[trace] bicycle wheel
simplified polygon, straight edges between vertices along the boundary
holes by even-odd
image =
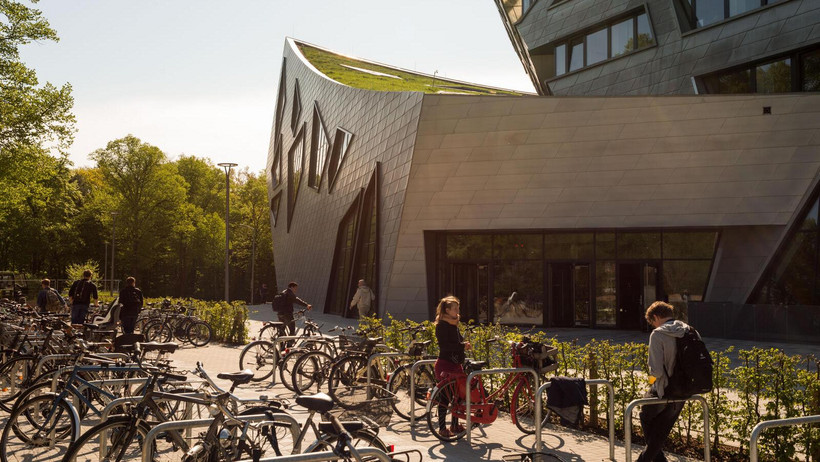
[[[11,414],[0,437],[0,462],[18,462],[36,460],[54,460],[63,456],[71,443],[77,436],[75,432],[79,425],[68,403],[64,400],[56,400],[56,395],[41,395],[19,404]]]
[[[363,355],[351,355],[343,358],[335,362],[330,370],[330,374],[328,378],[328,393],[336,404],[345,409],[354,409],[363,405],[367,398],[366,393],[366,371],[367,357]],[[371,371],[372,377],[376,376],[375,371]]]
[[[386,444],[375,434],[367,430],[360,430],[349,432],[351,436],[351,444],[357,448],[371,447],[379,449],[385,452],[389,452]],[[338,437],[334,435],[324,435],[310,446],[306,452],[318,452],[331,450],[337,445]]]
[[[273,325],[267,325],[260,330],[259,337],[260,340],[264,340],[273,341],[280,336],[286,335],[286,328],[283,326],[281,327]]]
[[[127,416],[114,416],[96,425],[81,435],[77,441],[71,444],[61,461],[66,462],[81,461],[85,462],[106,461],[122,461],[141,460],[142,445],[150,428],[144,424],[135,426],[132,418]],[[105,445],[104,449],[100,447],[103,443]]]
[[[288,352],[284,354],[282,361],[278,364],[280,381],[288,390],[295,391],[292,381],[292,370],[299,358],[309,351],[302,348],[291,348]]]
[[[299,435],[299,428],[292,428],[289,423],[276,421],[269,426],[262,427],[259,431],[254,427],[249,427],[247,437],[255,444],[251,445],[261,450],[263,457],[284,456],[293,454],[294,444]],[[239,415],[278,414],[288,414],[283,409],[261,406],[256,406],[241,411]],[[252,458],[252,453],[247,455]]]
[[[203,321],[197,321],[190,324],[187,330],[187,335],[188,339],[194,346],[199,347],[207,345],[212,340],[212,329],[210,325]]]
[[[239,362],[239,369],[251,369],[254,373],[253,381],[258,382],[268,378],[272,375],[276,359],[276,354],[272,343],[264,340],[259,340],[246,345],[243,349],[240,355]]]
[[[392,406],[395,412],[405,420],[410,420],[410,389],[411,371],[412,365],[408,364],[402,366],[391,374],[387,384],[387,389],[396,396],[397,400],[392,401]],[[432,390],[435,385],[434,372],[432,366],[428,365],[424,365],[416,370],[415,383],[415,418],[420,419],[424,418],[426,414],[427,394]]]
[[[318,393],[328,376],[333,360],[331,356],[322,351],[311,351],[301,356],[297,361],[293,367],[291,381],[294,387],[294,391],[300,394],[306,393],[311,389],[315,387],[315,391]]]
[[[13,404],[33,379],[32,375],[36,366],[37,358],[29,355],[14,357],[0,366],[0,408],[7,412],[11,412]]]
[[[463,398],[459,398],[456,380],[451,380],[433,389],[428,405],[430,409],[426,416],[429,429],[434,436],[442,441],[454,441],[463,437],[467,433],[462,424],[459,424],[459,419],[466,418],[466,409]]]
[[[173,336],[173,333],[170,327],[165,323],[161,321],[157,321],[146,324],[143,334],[147,341],[166,342],[170,342]]]
[[[534,391],[531,382],[526,378],[521,378],[514,390],[511,398],[510,409],[510,413],[513,421],[519,430],[526,434],[535,434],[535,410]],[[542,395],[541,400],[542,408],[542,427],[548,420],[551,413],[546,407],[546,395]]]

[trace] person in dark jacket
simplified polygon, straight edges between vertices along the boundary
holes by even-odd
[[[259,289],[258,292],[258,297],[257,303],[267,303],[269,300],[269,289],[267,283],[263,283]]]
[[[43,279],[41,282],[41,289],[38,294],[36,304],[41,312],[61,312],[64,307],[67,306],[66,302],[60,294],[54,289],[50,287],[50,279]],[[49,294],[51,291],[55,294],[51,296],[52,300],[55,300],[59,303],[49,303]]]
[[[72,305],[71,316],[71,323],[75,325],[81,325],[85,323],[92,298],[94,307],[98,305],[98,294],[96,285],[91,281],[92,273],[89,269],[83,272],[83,279],[75,281],[70,288],[68,295]]]
[[[120,320],[124,334],[133,334],[138,316],[143,306],[143,296],[141,290],[135,287],[135,277],[128,277],[126,280],[126,287],[120,290],[119,295],[119,302],[122,306],[120,313]]]
[[[284,293],[286,297],[286,302],[285,309],[278,312],[278,320],[286,325],[288,329],[289,335],[294,336],[296,333],[296,327],[294,317],[293,303],[305,307],[309,310],[313,309],[312,306],[297,296],[298,286],[297,282],[290,282]]]
[[[439,355],[434,367],[437,382],[443,380],[446,374],[455,375],[464,374],[462,365],[465,360],[465,351],[471,349],[471,343],[465,342],[458,328],[460,317],[460,300],[453,296],[448,296],[441,299],[436,309],[435,332],[439,347]],[[438,407],[439,433],[446,437],[457,435],[465,431],[465,427],[459,424],[457,418],[453,417],[449,429],[446,424],[448,402],[442,402]],[[446,394],[442,394],[442,398],[446,398]]]

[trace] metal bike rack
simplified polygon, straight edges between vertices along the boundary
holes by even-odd
[[[631,442],[632,436],[632,411],[637,407],[656,404],[664,404],[693,401],[698,401],[702,404],[704,419],[704,434],[703,438],[704,444],[704,462],[710,462],[710,419],[708,403],[704,397],[700,395],[694,395],[688,398],[682,399],[646,398],[634,400],[628,404],[625,410],[624,420],[625,432],[625,462],[632,462]]]
[[[54,354],[52,355],[48,355],[41,357],[36,366],[34,372],[35,377],[39,375],[44,364],[48,361],[66,359],[72,359],[76,358],[76,354]],[[94,355],[100,357],[107,359],[116,360],[121,359],[127,362],[130,358],[127,354],[121,353],[98,353]],[[90,357],[89,361],[93,361],[94,359]]]
[[[614,409],[614,387],[610,381],[603,379],[590,379],[585,381],[586,385],[606,385],[608,394],[608,416],[609,448],[610,455],[609,460],[615,461],[615,432]],[[551,386],[551,382],[546,382],[538,388],[535,401],[535,418],[536,436],[535,451],[540,451],[542,444],[542,401],[539,397]]]
[[[465,425],[466,431],[466,439],[468,444],[471,444],[471,405],[470,386],[474,377],[481,375],[509,374],[514,373],[528,373],[532,375],[534,379],[534,388],[539,390],[539,377],[536,371],[532,368],[500,368],[496,369],[490,369],[474,371],[469,373],[465,386],[466,398],[466,421]]]
[[[142,462],[152,462],[153,454],[154,442],[159,434],[165,432],[172,430],[189,430],[195,428],[208,427],[213,421],[213,419],[198,419],[191,420],[164,422],[154,427],[147,433],[142,449]],[[289,423],[291,427],[291,431],[295,441],[300,429],[298,422],[290,415],[283,413],[271,414],[272,419],[265,415],[258,415],[238,416],[233,418],[237,420],[254,423],[279,422]],[[301,449],[298,445],[294,450],[301,451]]]
[[[759,451],[758,446],[758,440],[762,432],[767,429],[773,427],[788,426],[817,423],[820,422],[820,415],[814,415],[810,416],[806,416],[766,421],[758,423],[753,429],[750,436],[750,457],[749,462],[758,462],[758,455]]]
[[[431,364],[435,364],[436,359],[428,359],[424,360],[417,361],[411,366],[410,379],[410,420],[411,430],[415,423],[415,379],[416,373],[419,367],[424,365]]]
[[[280,336],[270,342],[273,343],[274,355],[274,360],[273,364],[271,386],[276,385],[276,372],[279,359],[280,361],[279,350],[279,344],[282,343],[302,338],[304,337],[298,336]]]
[[[259,462],[321,462],[339,460],[339,456],[330,451],[322,451],[313,453],[301,454],[260,459]],[[355,448],[361,459],[367,458],[368,460],[373,459],[377,459],[381,462],[391,462],[391,458],[383,451],[379,449],[370,447]],[[251,462],[249,459],[240,462]]]
[[[367,384],[366,392],[368,401],[372,397],[371,390],[372,377],[371,376],[371,367],[376,358],[383,357],[396,357],[409,356],[405,353],[397,352],[380,352],[372,354],[368,359],[367,364],[366,370]]]

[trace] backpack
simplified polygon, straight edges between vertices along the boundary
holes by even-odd
[[[689,326],[683,337],[676,339],[676,360],[674,368],[669,378],[669,382],[664,391],[664,398],[687,398],[693,395],[710,392],[713,387],[712,373],[713,367],[713,362],[709,352],[695,329]]]
[[[90,289],[89,285],[85,279],[78,281],[79,283],[74,294],[74,299],[75,303],[77,302],[84,303],[88,303],[90,300]],[[88,287],[88,291],[86,290]]]
[[[273,298],[272,303],[272,308],[274,312],[279,312],[288,311],[288,305],[286,291],[284,289],[281,293],[277,293]]]
[[[54,289],[49,288],[46,294],[46,310],[50,312],[57,312],[61,309],[63,305],[60,301],[60,299]]]

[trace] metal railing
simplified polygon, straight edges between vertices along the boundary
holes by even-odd
[[[608,394],[608,428],[609,452],[610,456],[608,460],[615,461],[615,430],[614,407],[614,387],[610,381],[603,379],[589,379],[585,381],[587,386],[594,385],[606,385]],[[535,398],[535,418],[536,436],[535,451],[540,451],[542,444],[542,401],[540,398],[545,391],[551,386],[551,382],[546,382],[538,388]]]
[[[415,382],[416,373],[419,367],[423,365],[435,364],[437,360],[435,359],[426,359],[417,361],[411,366],[410,375],[410,419],[411,431],[415,424]]]
[[[762,432],[769,428],[783,426],[803,425],[804,424],[820,423],[820,415],[813,415],[811,416],[807,416],[774,420],[766,421],[758,423],[753,429],[750,436],[750,444],[749,448],[750,452],[750,462],[757,462],[759,455],[758,440]]]
[[[471,444],[471,432],[472,428],[471,415],[471,400],[470,391],[472,379],[480,375],[486,375],[530,373],[534,379],[534,388],[539,389],[539,377],[536,371],[532,368],[499,368],[497,369],[490,369],[474,371],[470,372],[467,377],[465,388],[466,398],[465,396],[466,406],[466,421],[465,425],[466,431],[466,440],[468,444]]]
[[[372,376],[371,371],[373,363],[375,360],[381,357],[396,357],[409,356],[405,353],[399,352],[379,352],[370,355],[367,362],[366,373],[366,382],[367,386],[366,391],[368,400],[372,398],[372,390],[371,386],[372,382]]]
[[[258,462],[319,462],[339,460],[339,456],[330,451],[323,451],[312,453],[281,456],[269,458],[262,458]],[[355,448],[361,458],[371,460],[376,459],[382,462],[391,462],[392,460],[385,452],[379,449],[370,447],[365,447],[361,448]],[[244,460],[243,462],[251,462],[251,460]]]
[[[624,416],[625,436],[625,462],[632,462],[631,442],[632,436],[632,411],[637,407],[656,404],[664,404],[693,401],[699,401],[703,408],[704,436],[703,435],[704,447],[704,462],[710,462],[710,417],[708,404],[705,398],[700,395],[694,395],[688,398],[682,399],[646,398],[634,400],[627,405]]]
[[[165,422],[153,427],[146,435],[142,450],[142,462],[152,462],[154,456],[153,452],[155,444],[155,441],[160,434],[173,430],[189,430],[194,428],[209,427],[214,419],[201,419]],[[295,441],[299,431],[299,425],[293,417],[287,414],[281,413],[277,413],[270,416],[260,415],[237,416],[233,419],[245,422],[265,423],[268,422],[285,422],[291,424],[291,431]],[[300,447],[294,447],[294,451],[300,451]]]

